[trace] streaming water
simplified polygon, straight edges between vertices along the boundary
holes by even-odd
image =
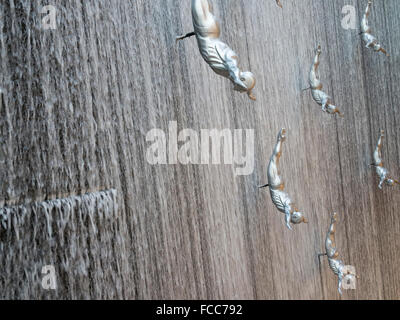
[[[124,298],[129,299],[264,298],[305,299],[337,298],[336,280],[323,263],[320,274],[315,255],[322,249],[329,215],[333,209],[340,213],[338,244],[343,258],[362,270],[362,289],[346,294],[353,298],[398,298],[400,287],[398,238],[400,223],[398,212],[400,192],[377,193],[375,177],[367,165],[379,128],[386,128],[385,158],[395,172],[398,155],[399,118],[398,107],[400,72],[398,63],[400,36],[398,24],[400,0],[376,1],[371,19],[377,34],[392,55],[391,60],[364,49],[356,31],[341,28],[342,6],[353,2],[357,13],[363,11],[363,1],[284,0],[282,10],[274,0],[212,0],[222,31],[222,38],[237,52],[242,69],[254,72],[258,81],[254,90],[257,101],[253,102],[245,95],[233,91],[231,83],[213,73],[201,58],[194,37],[175,44],[175,36],[192,31],[189,0],[0,0],[0,298]],[[247,176],[234,177],[232,165],[150,165],[146,158],[146,133],[155,128],[163,129],[167,139],[170,121],[178,122],[178,131],[188,128],[197,133],[202,129],[253,129],[255,134],[254,172]],[[310,222],[289,232],[266,191],[259,191],[256,186],[266,182],[266,167],[278,132],[284,126],[289,132],[281,160],[282,172],[288,192]],[[323,49],[320,71],[324,87],[347,117],[340,121],[323,113],[304,90],[315,48],[319,42]],[[50,4],[56,8],[56,30],[43,30],[41,7]],[[47,265],[55,265],[57,290],[44,290],[42,268]]]

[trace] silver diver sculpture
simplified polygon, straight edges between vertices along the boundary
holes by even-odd
[[[331,216],[331,220],[329,229],[326,238],[325,244],[325,248],[326,252],[318,255],[318,257],[327,256],[330,267],[334,274],[338,276],[338,290],[341,296],[342,292],[342,284],[344,279],[350,280],[352,278],[357,277],[355,273],[353,273],[351,269],[346,267],[342,261],[338,259],[339,255],[337,250],[335,238],[337,219],[337,213],[333,213]]]
[[[279,211],[285,214],[285,219],[286,225],[291,231],[292,229],[290,223],[295,224],[308,223],[307,219],[303,215],[295,206],[289,196],[284,190],[284,182],[280,176],[279,165],[279,161],[282,154],[282,145],[286,138],[286,129],[281,129],[278,136],[277,142],[270,160],[268,168],[268,184],[258,187],[261,188],[269,187],[272,201]]]
[[[196,36],[200,53],[203,58],[209,65],[215,73],[229,79],[233,82],[235,91],[246,92],[251,100],[257,100],[253,94],[252,91],[256,83],[254,75],[250,72],[242,72],[238,66],[238,58],[236,53],[220,40],[220,27],[218,22],[213,14],[212,5],[208,0],[192,0],[192,15],[194,31],[185,35],[180,36],[175,39],[178,41],[192,36]]]
[[[379,44],[377,39],[372,35],[372,30],[370,26],[369,27],[368,19],[371,9],[372,5],[372,1],[368,1],[368,4],[363,17],[361,21],[361,33],[363,41],[366,43],[366,48],[371,48],[375,51],[384,53],[386,56],[390,56],[384,48]]]
[[[339,114],[339,116],[343,117],[343,115],[336,106],[331,103],[331,97],[326,94],[326,93],[322,91],[323,86],[319,78],[318,72],[318,68],[320,63],[319,59],[322,52],[321,47],[322,46],[318,46],[314,60],[311,69],[309,77],[309,82],[312,95],[313,99],[320,105],[322,106],[322,111],[323,111],[329,114]]]
[[[400,186],[400,182],[388,176],[388,171],[387,169],[383,167],[382,154],[382,144],[384,136],[384,130],[381,130],[381,131],[377,144],[376,148],[374,152],[373,157],[374,162],[370,165],[374,167],[375,167],[377,175],[378,175],[380,179],[379,186],[380,189],[383,189],[383,184],[385,184],[389,186],[394,186],[395,184],[399,184]]]

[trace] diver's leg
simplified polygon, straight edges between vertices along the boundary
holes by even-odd
[[[285,138],[286,130],[282,128],[278,135],[277,142],[274,149],[273,154],[271,158],[272,162],[274,163],[276,168],[279,166],[279,161],[282,154],[283,141],[284,143],[286,136]]]
[[[276,188],[277,186],[278,188],[281,183],[281,181],[279,175],[279,168],[278,170],[279,159],[280,155],[279,155],[274,152],[274,153],[271,157],[268,167],[268,178],[269,184],[267,185],[271,188],[272,187]]]
[[[369,26],[368,19],[370,13],[371,7],[372,2],[369,2],[366,8],[365,12],[361,21],[361,34],[364,33],[371,33],[371,30]]]
[[[270,187],[275,187],[275,188],[280,186],[282,182],[280,177],[279,174],[279,168],[278,170],[279,162],[280,158],[282,154],[282,145],[285,139],[285,135],[286,131],[285,129],[281,129],[278,136],[277,142],[276,144],[272,155],[270,161],[268,168],[268,175]]]
[[[331,238],[332,241],[333,239],[332,243],[334,243],[335,237],[336,228],[337,218],[337,213],[333,213],[331,216],[331,220],[330,227],[328,232]]]
[[[365,20],[366,19],[369,17],[371,9],[372,3],[372,1],[368,1],[368,4],[366,8],[364,16],[365,16]]]
[[[319,58],[322,51],[321,50],[321,46],[318,46],[318,48],[314,59],[312,68],[310,73],[310,77],[309,82],[310,80],[310,85],[311,89],[315,89],[319,87],[320,85],[320,81],[318,75],[317,76],[318,69],[320,62]]]
[[[336,246],[335,237],[336,229],[337,217],[337,213],[333,213],[331,217],[331,221],[330,226],[328,231],[325,245],[326,249],[327,256],[330,258],[334,257],[334,256],[336,252]]]
[[[210,24],[211,22],[215,21],[215,19],[212,12],[212,7],[208,0],[192,0],[192,15],[194,20],[198,26],[206,26]]]
[[[382,163],[382,158],[381,151],[384,135],[384,130],[381,130],[381,131],[377,144],[376,148],[374,152],[373,159],[374,157],[374,165],[376,166],[380,166]]]
[[[215,21],[214,17],[212,13],[212,8],[208,0],[192,0],[192,13],[193,19],[196,25],[200,27],[208,27]],[[196,35],[195,31],[188,33],[185,35],[178,36],[175,41],[179,41]]]
[[[285,139],[286,130],[285,129],[281,129],[278,136],[277,142],[274,148],[273,153],[270,160],[268,168],[268,177],[273,181],[269,181],[269,184],[264,185],[259,187],[260,188],[270,187],[272,186],[277,187],[280,183],[281,185],[281,180],[279,176],[279,172],[278,165],[279,167],[279,162],[282,152],[282,144]]]

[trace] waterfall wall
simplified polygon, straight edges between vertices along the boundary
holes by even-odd
[[[398,299],[400,290],[399,260],[400,224],[398,188],[379,190],[376,174],[369,166],[380,128],[387,130],[383,150],[385,163],[393,175],[400,176],[400,115],[399,111],[400,43],[399,20],[400,4],[398,0],[375,0],[370,19],[374,32],[392,56],[388,58],[365,48],[356,29],[344,29],[342,7],[351,4],[359,20],[368,1],[342,0],[282,0],[283,10],[272,0],[211,0],[222,27],[222,37],[238,54],[243,69],[253,71],[257,79],[254,102],[233,90],[229,81],[215,75],[200,57],[195,38],[175,44],[175,35],[192,31],[190,0],[7,0],[0,3],[0,298],[46,298],[69,299],[83,298],[168,299],[196,298],[291,299],[338,299],[337,280],[324,259],[319,266],[316,254],[322,251],[330,213],[339,212],[337,243],[342,260],[355,267],[360,276],[356,290],[344,291],[344,299]],[[150,130],[158,128],[167,133],[175,121],[178,131],[188,128],[198,133],[203,129],[254,129],[254,170],[249,175],[235,176],[232,165],[150,164],[146,156],[149,145],[146,136]],[[283,215],[272,205],[268,191],[258,191],[257,186],[266,181],[266,168],[279,130],[284,126],[288,132],[280,166],[287,190],[310,221],[308,225],[296,226],[292,232],[286,229]],[[345,114],[344,120],[324,114],[306,90],[309,70],[317,43],[322,45],[320,73],[324,88]],[[57,290],[45,290],[42,286],[42,267],[54,264]],[[56,9],[56,29],[42,27],[48,12],[40,11],[48,4]]]

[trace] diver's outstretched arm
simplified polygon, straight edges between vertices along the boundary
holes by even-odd
[[[379,51],[383,53],[387,56],[389,57],[390,55],[385,49],[381,47],[379,50]]]
[[[319,45],[314,59],[310,74],[310,78],[309,79],[311,89],[321,89],[321,85],[318,74],[317,74],[320,61],[319,59],[322,51],[321,50],[321,46]]]
[[[382,191],[383,187],[384,182],[385,184],[386,178],[385,176],[381,176],[380,179],[379,186],[378,184],[379,189],[381,189]]]
[[[341,296],[342,294],[342,283],[343,279],[341,274],[339,274],[338,277],[338,291]]]
[[[291,213],[289,209],[287,208],[285,208],[285,219],[286,225],[289,230],[292,230],[292,228],[290,224],[291,218]]]
[[[344,114],[339,111],[341,110],[338,109],[334,111],[336,112],[334,113],[336,113],[340,116],[338,117],[344,118]]]

